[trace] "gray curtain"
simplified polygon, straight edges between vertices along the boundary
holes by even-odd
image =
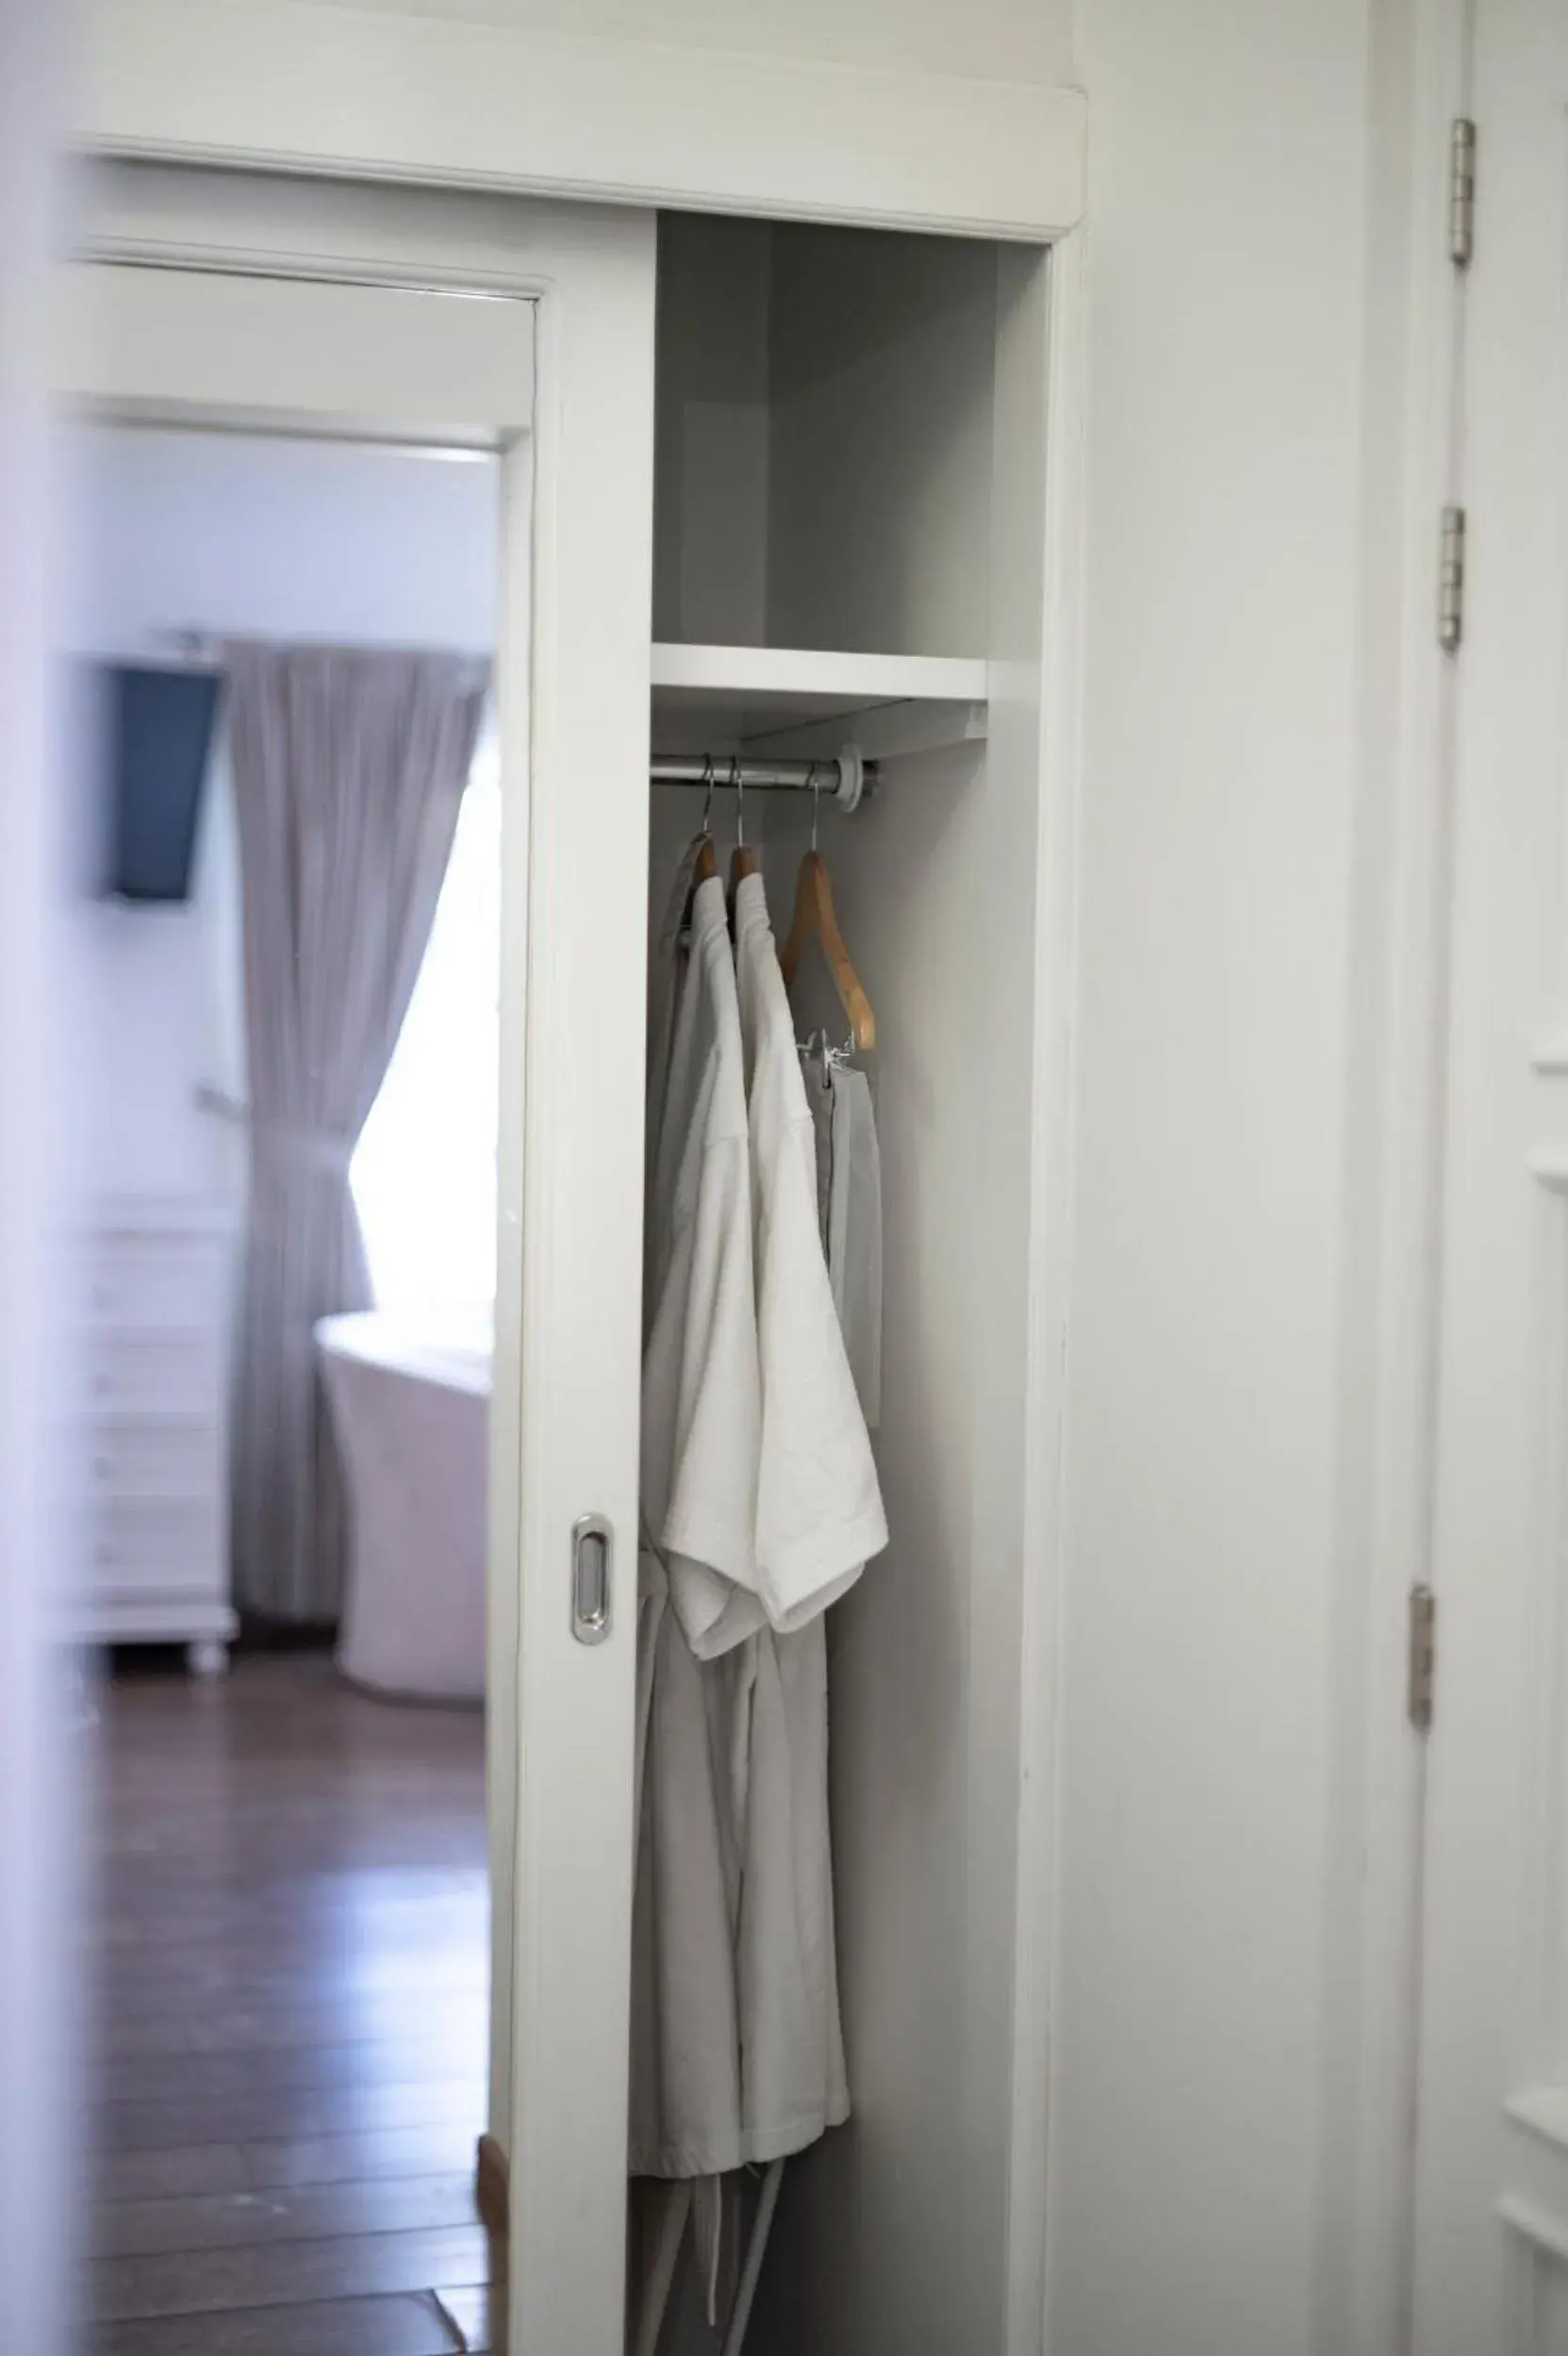
[[[240,856],[250,1134],[250,1187],[235,1406],[234,1505],[237,1600],[242,1609],[276,1622],[327,1623],[338,1615],[344,1510],[338,1467],[320,1388],[312,1327],[321,1316],[371,1305],[367,1265],[349,1182],[350,1158],[386,1075],[429,935],[485,703],[487,667],[458,655],[238,643],[227,646],[228,717]]]

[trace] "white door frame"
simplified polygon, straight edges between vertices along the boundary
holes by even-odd
[[[1317,2343],[1324,2356],[1406,2356],[1410,2347],[1422,1956],[1420,1933],[1426,1745],[1406,1716],[1410,1590],[1431,1577],[1440,1326],[1436,1260],[1444,1197],[1450,928],[1453,660],[1438,647],[1436,585],[1441,510],[1455,495],[1463,278],[1449,254],[1449,132],[1468,106],[1470,0],[1415,0],[1401,21],[1387,20],[1373,49],[1364,390],[1357,764],[1363,821],[1357,848],[1355,959],[1347,1005],[1356,1036],[1346,1041],[1347,1252],[1343,1274],[1337,1552],[1331,1628],[1334,1728],[1325,1931],[1325,2078],[1319,2207],[1322,2259]]]
[[[1051,244],[1047,299],[1043,492],[1047,528],[1039,687],[1042,800],[1036,854],[1034,1063],[1032,1118],[1034,1195],[1027,1282],[1029,1303],[1026,1487],[1023,1514],[1024,1569],[1019,1627],[1017,1854],[1005,2317],[1005,2356],[1040,2356],[1046,2346],[1052,2006],[1058,1879],[1056,1759],[1061,1667],[1059,1634],[1066,1573],[1065,1472],[1067,1321],[1074,1224],[1074,1065],[1078,954],[1078,873],[1081,792],[1081,590],[1085,431],[1085,231],[1079,227]]]
[[[1568,55],[1558,0],[1485,0],[1475,8],[1472,100],[1478,152],[1476,263],[1464,307],[1460,435],[1449,497],[1468,508],[1466,612],[1445,743],[1452,817],[1453,975],[1447,1169],[1442,1247],[1441,1434],[1432,1543],[1439,1640],[1425,1865],[1426,1968],[1416,2153],[1415,2349],[1561,2347],[1568,2201],[1563,1985],[1564,1562],[1568,1503],[1563,1476],[1565,1213],[1568,1188],[1563,1079],[1568,1071],[1568,968],[1563,958],[1563,123]]]
[[[242,181],[238,177],[120,168],[93,188],[84,248],[96,262],[523,298],[536,307],[533,433],[503,452],[503,612],[498,644],[504,810],[503,1058],[524,1085],[504,1087],[493,1432],[488,1772],[500,1966],[492,2038],[492,2124],[505,2123],[512,2164],[512,2342],[594,2356],[619,2337],[623,2200],[602,2200],[604,2138],[624,2139],[630,1934],[632,1692],[640,1307],[642,1024],[625,1020],[645,988],[647,774],[652,467],[652,216],[474,198]],[[569,1635],[567,1533],[590,1509],[607,1513],[619,1538],[618,1621],[608,1641],[589,1651]],[[529,1760],[580,1751],[610,1770],[586,1781],[569,1842]],[[581,901],[592,877],[602,936],[567,938],[537,920],[558,894]],[[619,1070],[617,1045],[631,1036],[635,1068]],[[624,1104],[637,1106],[637,1133],[622,1135]],[[529,2199],[529,2185],[551,2187],[546,2209]]]

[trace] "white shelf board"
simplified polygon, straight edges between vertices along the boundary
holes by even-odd
[[[850,740],[869,758],[881,759],[984,738],[987,683],[984,660],[658,643],[652,650],[653,750],[668,753],[727,752],[764,748],[778,754],[831,755]]]

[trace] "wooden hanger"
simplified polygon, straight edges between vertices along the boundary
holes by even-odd
[[[780,952],[780,964],[786,988],[792,986],[804,947],[813,937],[818,942],[849,1023],[856,1050],[863,1054],[874,1051],[876,1044],[875,1019],[871,1006],[853,966],[837,923],[829,871],[816,846],[817,788],[814,783],[813,841],[799,868],[790,932]]]

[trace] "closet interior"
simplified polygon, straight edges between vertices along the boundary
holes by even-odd
[[[1048,256],[1038,248],[683,214],[661,221],[658,288],[650,881],[650,960],[681,849],[701,825],[707,775],[721,872],[736,828],[731,764],[806,764],[795,788],[745,794],[745,839],[759,856],[777,939],[789,934],[800,862],[816,831],[844,938],[876,1019],[870,1075],[880,1141],[883,1240],[882,1396],[875,1447],[891,1542],[829,1616],[831,1769],[840,1986],[854,2116],[788,2165],[747,2348],[768,2352],[1000,2348],[1012,2147],[1023,1623],[1027,1555],[1042,754]],[[793,989],[801,1036],[847,1029],[827,962],[808,954]]]

